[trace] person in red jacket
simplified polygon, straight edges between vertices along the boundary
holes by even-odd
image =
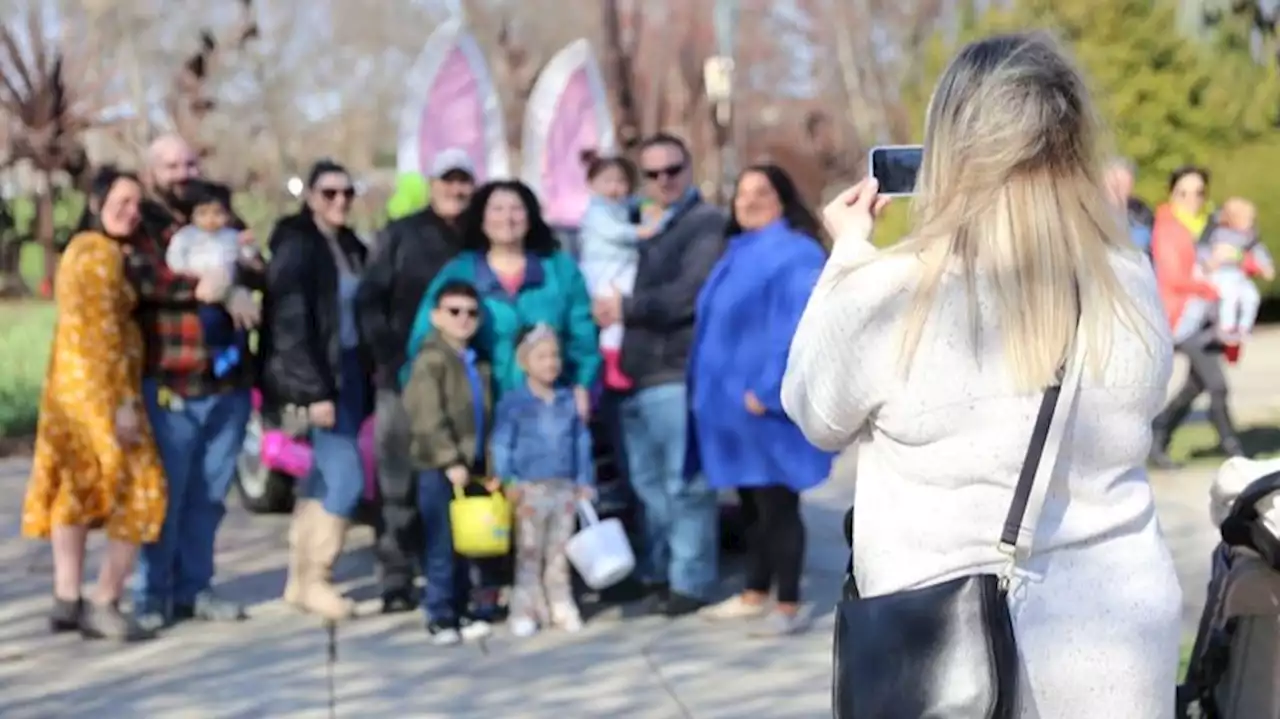
[[[1210,256],[1207,267],[1198,265],[1196,242],[1210,222],[1205,201],[1209,177],[1207,170],[1192,166],[1176,169],[1170,177],[1170,200],[1158,208],[1154,224],[1151,251],[1157,282],[1177,351],[1190,360],[1187,380],[1154,421],[1150,464],[1160,468],[1176,468],[1176,464],[1167,453],[1174,430],[1185,420],[1196,398],[1207,391],[1210,398],[1209,418],[1218,434],[1222,451],[1231,456],[1243,456],[1244,452],[1232,422],[1228,405],[1228,387],[1222,355],[1223,346],[1217,339],[1215,328],[1209,322],[1217,313],[1188,314],[1196,300],[1217,301],[1219,294],[1206,275],[1219,258]]]

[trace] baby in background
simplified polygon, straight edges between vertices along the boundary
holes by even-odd
[[[589,155],[584,158],[588,163],[587,175],[592,195],[580,224],[580,267],[592,296],[597,297],[611,293],[630,294],[633,288],[639,259],[638,243],[651,237],[661,230],[664,219],[661,212],[650,212],[640,225],[632,224],[630,218],[634,204],[632,196],[636,182],[636,169],[627,159],[620,157],[597,157]],[[600,346],[605,362],[605,385],[611,389],[624,390],[630,389],[630,382],[619,370],[619,357],[624,327],[618,323],[602,329],[600,336]]]
[[[224,186],[202,181],[193,181],[186,186],[185,197],[191,204],[190,223],[177,231],[170,240],[166,252],[166,264],[175,272],[202,277],[213,272],[224,272],[234,277],[241,250],[238,230],[231,227],[230,190]],[[199,312],[204,341],[209,349],[214,377],[224,377],[242,362],[246,337],[234,325],[231,318],[221,305],[201,305]]]
[[[1256,208],[1251,202],[1234,196],[1225,202],[1219,214],[1217,226],[1208,234],[1204,258],[1209,269],[1209,279],[1219,292],[1218,327],[1224,342],[1236,345],[1250,334],[1255,323],[1261,299],[1259,291],[1244,267],[1245,257],[1252,257],[1263,277],[1269,280],[1274,277],[1274,264],[1264,245],[1259,242],[1255,230]]]
[[[498,405],[490,448],[495,473],[501,478],[515,507],[516,527],[515,579],[510,602],[509,625],[514,636],[528,636],[552,624],[572,633],[583,626],[574,598],[566,545],[575,531],[577,501],[589,501],[594,495],[595,476],[590,433],[577,408],[572,389],[554,386],[561,372],[560,344],[554,330],[543,324],[526,332],[518,343],[517,357],[526,376],[526,385],[508,392]]]

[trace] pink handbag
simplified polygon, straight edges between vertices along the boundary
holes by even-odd
[[[369,416],[362,425],[358,437],[359,450],[364,468],[364,500],[369,501],[374,501],[378,495],[376,476],[375,429],[375,416]]]
[[[278,471],[298,479],[304,478],[310,473],[313,462],[312,448],[305,440],[293,437],[281,430],[268,430],[263,433],[261,444],[261,462],[271,470]]]

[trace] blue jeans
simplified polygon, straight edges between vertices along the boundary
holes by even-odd
[[[354,513],[363,495],[365,471],[358,444],[359,429],[366,418],[366,376],[356,350],[345,350],[342,355],[340,391],[335,407],[335,422],[333,427],[325,429],[313,428],[310,433],[314,460],[312,471],[304,481],[303,494],[306,498],[319,500],[328,514],[349,519]]]
[[[642,389],[622,401],[621,418],[631,486],[643,506],[645,542],[639,557],[639,577],[647,583],[669,583],[673,592],[699,599],[710,599],[718,579],[718,508],[716,495],[701,474],[685,479],[685,468],[688,419],[687,389],[681,382]]]
[[[473,560],[458,556],[453,550],[449,505],[453,498],[453,487],[440,469],[419,472],[417,479],[416,496],[423,529],[422,574],[426,582],[426,588],[421,600],[423,609],[430,621],[448,625],[467,615],[473,587],[472,572],[476,572],[477,585],[484,595],[471,615],[478,619],[491,620],[496,610],[497,571],[502,559]]]
[[[225,503],[251,411],[251,399],[247,389],[183,400],[180,407],[161,408],[158,401],[159,384],[153,379],[143,380],[143,398],[168,483],[168,507],[159,540],[141,549],[134,581],[135,604],[140,612],[161,612],[168,616],[173,604],[192,605],[197,595],[212,586],[216,532],[225,513]]]

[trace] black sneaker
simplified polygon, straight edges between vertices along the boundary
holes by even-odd
[[[382,595],[382,601],[381,614],[395,614],[409,612],[416,608],[417,604],[412,592],[407,590],[387,592]]]
[[[1170,471],[1181,469],[1183,465],[1172,458],[1165,450],[1157,449],[1153,447],[1148,456],[1147,462],[1149,467],[1159,470]]]
[[[427,625],[427,631],[429,635],[431,643],[436,646],[454,646],[461,643],[462,637],[460,633],[456,622],[444,622],[430,621]]]
[[[83,599],[66,600],[55,597],[48,619],[51,633],[62,633],[80,630],[81,618],[85,608]]]
[[[662,609],[662,613],[669,618],[674,618],[681,617],[696,613],[706,604],[703,600],[696,598],[680,594],[676,592],[672,592],[669,596]]]

